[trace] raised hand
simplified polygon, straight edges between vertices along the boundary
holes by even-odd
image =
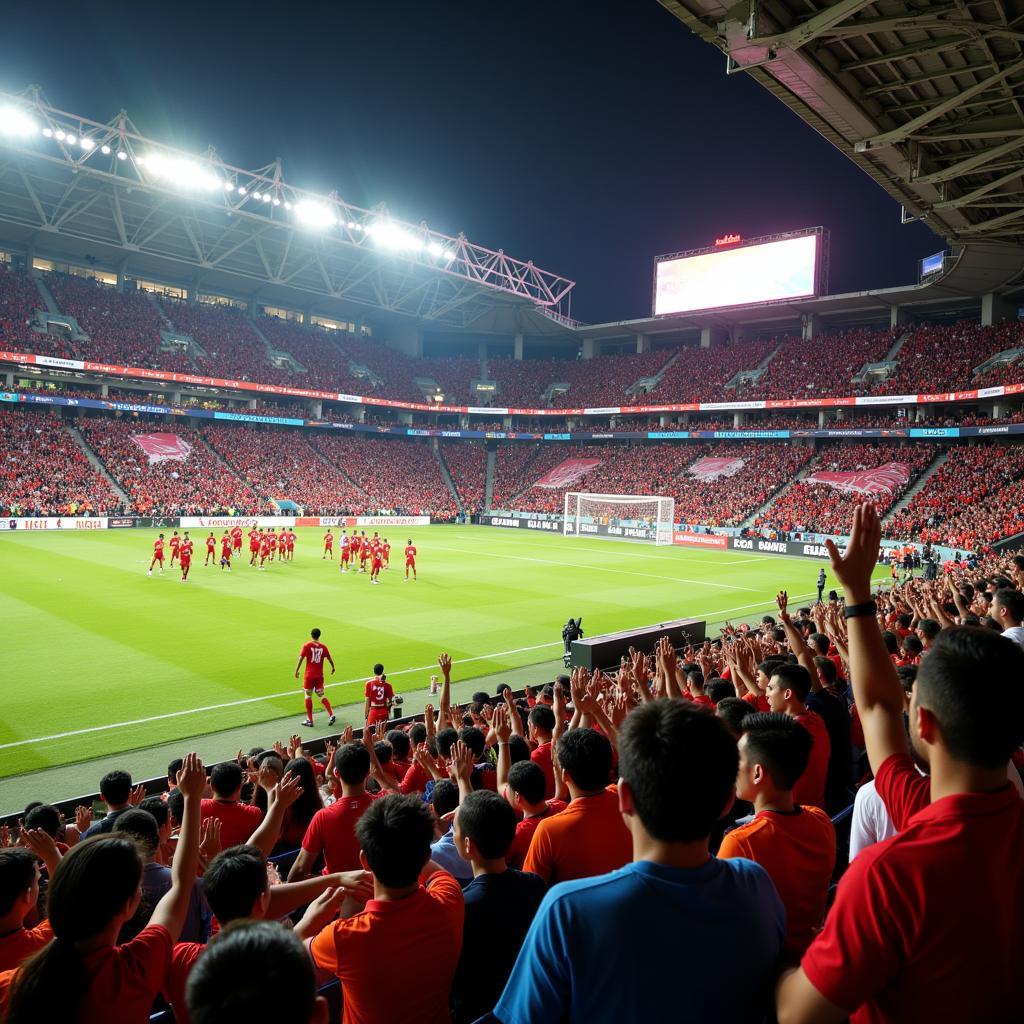
[[[442,652],[438,658],[438,663],[444,676],[449,679],[452,666],[452,660],[449,654]]]
[[[84,805],[78,805],[75,809],[75,825],[81,835],[91,826],[93,819],[93,812],[91,808]]]
[[[877,561],[881,536],[881,525],[875,506],[869,502],[861,502],[854,510],[852,531],[845,555],[841,555],[833,540],[827,537],[825,544],[830,556],[833,571],[842,584],[850,604],[860,604],[869,600],[871,593],[871,578]]]
[[[497,741],[501,743],[508,742],[512,732],[508,709],[503,705],[494,709],[491,726]]]
[[[468,783],[474,769],[474,755],[468,746],[461,741],[457,741],[452,745],[451,758],[451,763],[453,774],[456,780],[461,778]]]
[[[776,602],[779,612],[780,618],[786,621],[789,617],[787,609],[788,607],[788,592],[784,590],[780,590],[776,596]]]
[[[54,839],[47,833],[41,829],[27,829],[22,826],[20,830],[20,843],[29,849],[46,864],[59,860],[61,856]]]
[[[203,820],[201,826],[199,852],[201,862],[207,865],[222,851],[221,836],[221,822],[219,818],[210,817]]]
[[[203,763],[196,753],[191,752],[185,755],[182,768],[177,774],[177,786],[184,796],[201,797],[207,782]]]
[[[270,801],[281,804],[285,807],[294,804],[303,793],[301,782],[297,775],[287,772],[269,794]]]
[[[132,789],[129,795],[129,804],[132,806],[138,806],[145,799],[146,795],[145,785],[139,784]]]

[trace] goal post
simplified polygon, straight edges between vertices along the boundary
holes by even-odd
[[[566,492],[563,526],[563,536],[590,536],[609,537],[665,545],[673,544],[674,516],[674,499],[670,497],[589,493],[585,492]]]

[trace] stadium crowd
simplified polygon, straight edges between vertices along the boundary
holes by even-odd
[[[24,272],[12,268],[6,263],[0,260],[0,346],[16,351],[42,354],[59,358],[75,358],[77,354],[75,347],[67,333],[57,330],[53,334],[36,332],[29,325],[37,310],[44,309],[44,303],[35,282]]]
[[[991,557],[930,582],[916,579],[873,590],[882,525],[872,504],[857,505],[846,551],[831,548],[831,568],[844,597],[798,608],[780,591],[775,615],[724,629],[719,640],[676,650],[665,636],[648,652],[633,650],[608,672],[579,670],[516,696],[503,685],[461,707],[451,701],[452,658],[441,653],[438,703],[406,721],[346,728],[315,747],[296,736],[205,769],[195,752],[173,759],[161,784],[140,785],[121,767],[99,779],[102,816],[83,804],[66,818],[54,805],[34,801],[13,827],[0,827],[0,1019],[7,1024],[63,1019],[121,1024],[247,1020],[417,1022],[525,1024],[602,1020],[793,1022],[1014,1021],[1024,994],[1015,941],[1024,895],[1018,848],[1024,837],[1024,555]],[[707,957],[679,983],[680,966],[707,948],[734,954]],[[381,984],[382,963],[401,972],[401,986]],[[999,700],[987,700],[978,679],[999,687]]]
[[[484,510],[487,468],[487,451],[485,446],[480,442],[442,443],[441,452],[457,490],[464,510],[468,514],[475,514]]]

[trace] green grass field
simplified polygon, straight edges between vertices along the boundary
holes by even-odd
[[[328,682],[328,695],[338,705],[359,701],[373,662],[382,660],[397,691],[423,689],[440,650],[450,651],[459,680],[558,658],[561,626],[569,615],[583,615],[588,636],[688,615],[715,620],[750,617],[771,605],[780,586],[800,600],[812,596],[818,566],[813,561],[742,553],[665,548],[594,539],[571,539],[483,527],[428,527],[411,533],[419,549],[419,582],[404,584],[400,555],[376,588],[361,574],[341,576],[335,563],[321,561],[320,529],[300,529],[295,561],[257,572],[242,562],[229,574],[203,564],[202,531],[193,531],[199,553],[186,586],[176,571],[148,578],[146,572],[155,531],[0,534],[0,619],[3,623],[4,696],[0,730],[0,778],[293,714],[302,718],[301,694],[292,673],[299,648],[313,626],[320,626],[339,670]],[[405,533],[391,537],[397,555],[404,545]]]

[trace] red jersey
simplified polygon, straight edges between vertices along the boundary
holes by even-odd
[[[360,539],[359,548],[360,556],[361,560],[365,560],[369,556],[370,546],[369,542],[365,537]]]
[[[318,857],[322,854],[325,862],[324,873],[358,870],[360,866],[359,856],[360,844],[355,834],[355,827],[358,820],[375,798],[369,794],[353,797],[341,797],[333,804],[316,812],[309,824],[301,843],[302,848]]]
[[[190,559],[193,551],[193,542],[190,540],[183,540],[179,546],[179,554],[182,559]]]
[[[248,535],[251,549],[256,550],[260,544],[260,534],[257,529],[250,530]]]
[[[222,538],[221,542],[222,552],[222,556],[229,556],[232,548],[232,538],[229,536]]]
[[[389,557],[391,547],[389,543],[384,543],[382,548],[384,557],[386,558]]]
[[[388,701],[395,695],[391,684],[374,677],[366,682],[364,691],[365,697],[369,700],[371,708],[378,708],[387,707]]]
[[[300,652],[300,658],[305,658],[305,680],[310,681],[322,681],[324,676],[323,667],[325,661],[331,657],[328,647],[320,642],[311,640],[304,644]]]
[[[157,539],[153,545],[154,555],[158,557],[162,558],[163,556],[164,541],[161,539]]]
[[[169,542],[170,547],[175,550],[179,548],[181,542],[180,538],[176,536],[172,536]]]
[[[243,532],[240,526],[236,526],[230,529],[230,537],[236,541],[240,541],[242,537]]]
[[[216,544],[216,538],[212,536],[208,536],[206,539],[207,550],[211,552],[215,550]]]
[[[333,534],[329,533],[325,534],[324,538],[325,548],[333,548]]]
[[[260,551],[261,555],[268,555],[271,549],[269,538],[265,536],[260,539]]]
[[[416,546],[411,545],[407,545],[405,549],[405,553],[407,562],[414,562],[417,552]]]
[[[266,542],[270,550],[276,550],[277,544],[277,536],[272,532],[267,535]]]
[[[287,546],[290,548],[294,547],[297,536],[294,532],[290,531],[286,533],[286,538]]]

